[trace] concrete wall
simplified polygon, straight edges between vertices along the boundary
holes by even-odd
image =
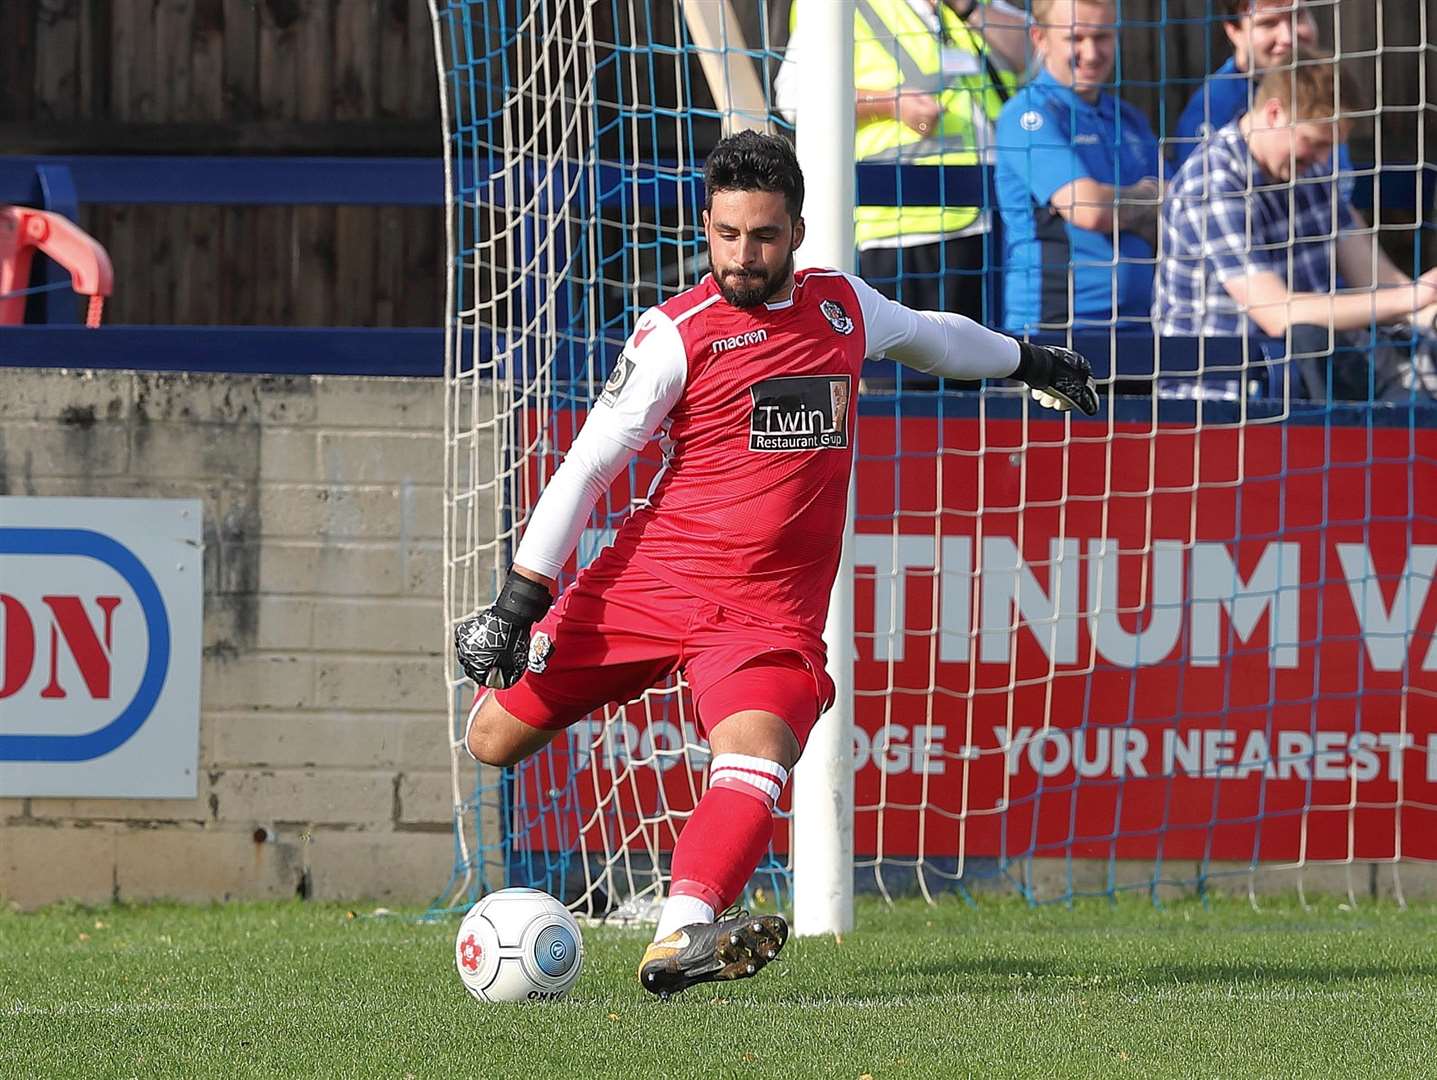
[[[175,374],[4,369],[0,377],[0,495],[191,497],[205,502],[205,582],[199,790],[196,800],[0,799],[0,900],[28,907],[64,898],[86,901],[308,896],[426,902],[447,880],[452,859],[442,614],[442,381]]]

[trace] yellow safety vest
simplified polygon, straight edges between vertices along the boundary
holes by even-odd
[[[921,134],[898,119],[880,117],[861,122],[856,133],[856,158],[861,161],[892,161],[896,163],[972,165],[981,163],[974,123],[975,101],[992,124],[1004,103],[981,59],[985,44],[945,2],[938,5],[945,40],[941,41],[906,0],[856,0],[854,78],[857,91],[882,92],[897,90],[927,93],[938,99],[943,108],[934,132]],[[951,234],[972,225],[981,211],[975,207],[903,207],[856,207],[856,240],[859,245],[901,235]],[[974,72],[945,78],[942,68],[942,48],[960,49],[979,59]],[[1017,78],[1012,72],[998,72],[1008,95],[1017,88]],[[799,3],[795,2],[790,24],[796,19]]]

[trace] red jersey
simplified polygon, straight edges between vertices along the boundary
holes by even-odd
[[[662,430],[665,465],[643,505],[619,528],[613,554],[642,563],[651,573],[688,592],[778,623],[822,632],[840,554],[852,461],[858,380],[866,352],[863,320],[855,290],[844,274],[828,271],[799,271],[791,301],[742,309],[726,303],[712,277],[656,309],[677,328],[686,366],[685,389]],[[641,346],[644,321],[633,336]]]
[[[864,357],[889,353],[923,370],[980,377],[1009,374],[1017,364],[1017,343],[956,315],[912,311],[883,297],[861,280],[836,270],[798,270],[790,299],[741,309],[726,302],[712,277],[643,315],[563,465],[550,482],[525,532],[515,563],[554,577],[571,553],[594,502],[632,456],[657,432],[666,462],[644,501],[624,523],[601,560],[633,563],[691,595],[762,619],[772,626],[821,634],[839,561],[853,454],[858,382]]]

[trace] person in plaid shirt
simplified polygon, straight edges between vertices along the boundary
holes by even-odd
[[[1308,399],[1407,400],[1417,379],[1405,351],[1385,343],[1382,329],[1408,319],[1429,327],[1437,310],[1437,269],[1413,281],[1376,245],[1373,233],[1357,228],[1333,166],[1333,149],[1347,133],[1338,108],[1353,103],[1338,63],[1329,56],[1308,56],[1294,65],[1268,72],[1257,86],[1253,110],[1210,135],[1169,183],[1163,208],[1162,241],[1153,312],[1157,332],[1167,336],[1264,335],[1290,338],[1289,352]]]

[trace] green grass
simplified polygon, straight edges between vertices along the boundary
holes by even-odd
[[[1437,909],[1371,905],[1350,911],[1324,900],[1311,912],[1273,901],[1257,913],[1237,899],[1154,909],[1140,899],[1031,910],[1015,901],[983,899],[980,906],[860,903],[858,932],[842,940],[793,940],[779,965],[720,991],[700,986],[668,1004],[648,999],[632,976],[644,936],[611,929],[586,929],[586,967],[571,1000],[557,1004],[483,1007],[464,994],[451,963],[456,920],[429,925],[407,917],[352,918],[343,907],[315,904],[61,908],[34,914],[0,913],[0,1076],[204,1076],[407,1077],[770,1077],[1131,1076],[1416,1077],[1437,1074]]]

